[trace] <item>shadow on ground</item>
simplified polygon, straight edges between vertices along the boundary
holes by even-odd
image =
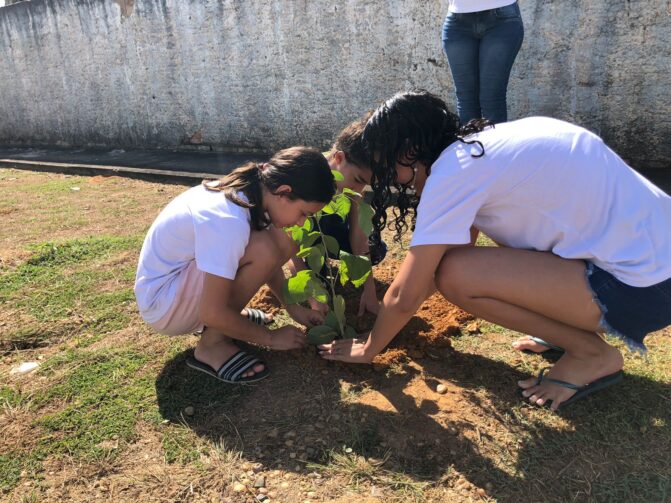
[[[559,418],[521,402],[516,390],[515,381],[526,376],[506,363],[471,354],[443,350],[440,360],[424,359],[406,364],[395,372],[377,372],[369,366],[351,366],[320,360],[312,348],[290,353],[267,353],[263,355],[273,371],[271,377],[255,385],[239,386],[226,385],[186,367],[187,351],[168,362],[155,383],[161,415],[170,421],[184,422],[183,408],[193,406],[197,413],[186,421],[195,433],[216,442],[223,437],[229,446],[235,446],[247,460],[262,462],[267,469],[294,469],[307,463],[327,463],[332,455],[346,448],[366,458],[387,459],[382,468],[424,482],[453,485],[456,472],[477,488],[486,488],[487,495],[502,501],[630,500],[663,501],[669,496],[671,481],[664,469],[671,424],[671,386],[642,377],[628,375],[622,384],[573,406]],[[447,383],[448,392],[442,396],[434,392],[437,382]],[[294,444],[287,447],[285,434],[296,433]],[[643,469],[652,466],[661,466],[660,473]]]

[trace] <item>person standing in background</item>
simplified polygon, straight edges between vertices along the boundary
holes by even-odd
[[[449,9],[443,26],[442,41],[456,89],[458,115],[462,124],[466,124],[471,119],[485,118],[495,123],[507,122],[507,112],[506,92],[511,69],[524,38],[524,26],[516,0],[449,0]]]

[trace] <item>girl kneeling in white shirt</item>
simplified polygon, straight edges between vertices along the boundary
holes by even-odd
[[[518,382],[524,396],[537,405],[551,404],[553,411],[622,379],[623,357],[598,334],[608,332],[625,340],[630,347],[644,351],[644,335],[671,324],[671,197],[633,170],[594,134],[570,123],[543,117],[533,117],[490,127],[484,121],[471,121],[463,128],[441,99],[422,90],[398,94],[377,109],[365,128],[364,139],[373,157],[374,225],[379,229],[386,224],[386,209],[391,203],[391,188],[397,188],[398,217],[394,222],[398,235],[408,227],[405,216],[410,215],[414,231],[409,251],[397,276],[388,290],[376,322],[366,342],[340,341],[323,347],[324,358],[368,363],[411,318],[435,285],[446,299],[477,316],[534,337],[516,342],[515,348],[539,351],[551,345],[564,353],[549,373]],[[502,247],[472,247],[478,231],[482,231]]]
[[[136,277],[135,292],[141,316],[158,332],[173,335],[203,331],[188,365],[226,382],[252,382],[267,377],[268,370],[263,362],[238,349],[232,338],[280,350],[295,349],[305,344],[304,333],[294,326],[285,326],[272,331],[262,325],[265,318],[252,310],[244,310],[245,306],[262,285],[267,283],[280,302],[284,276],[282,267],[297,250],[282,228],[301,224],[331,200],[335,192],[335,183],[327,162],[319,151],[304,147],[294,147],[278,152],[265,164],[250,163],[238,168],[218,181],[206,182],[179,195],[164,208],[150,228],[143,244]],[[324,319],[320,313],[292,304],[286,309],[294,319],[304,325],[318,324]]]

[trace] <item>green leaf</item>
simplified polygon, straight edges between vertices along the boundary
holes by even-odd
[[[335,196],[335,197],[331,204],[334,204],[335,209],[335,213],[339,215],[343,221],[345,221],[350,211],[351,205],[351,200],[343,194]]]
[[[313,223],[312,218],[307,218],[304,223],[302,227],[306,232],[309,232],[313,230]]]
[[[298,272],[296,275],[288,279],[283,288],[283,295],[285,303],[290,304],[302,303],[312,297],[322,303],[327,303],[329,299],[328,292],[312,270],[304,270]]]
[[[339,255],[340,259],[340,263],[339,267],[341,284],[344,286],[348,280],[352,282],[354,286],[358,288],[365,282],[372,269],[370,261],[368,257],[354,255],[341,250]]]
[[[338,322],[338,327],[339,327],[338,331],[340,332],[340,327],[343,327],[345,324],[345,301],[342,295],[336,295],[333,300],[333,307],[334,307],[333,311],[336,318]]]
[[[313,277],[309,283],[310,293],[310,297],[314,297],[318,301],[321,303],[327,303],[329,299],[329,295],[327,291],[320,280],[314,277],[314,272]]]
[[[298,226],[292,226],[284,229],[290,233],[293,240],[299,243],[301,243],[302,240],[305,234],[305,230],[302,228]]]
[[[335,180],[336,181],[344,181],[344,177],[343,174],[336,170],[331,170],[332,173]]]
[[[313,246],[316,240],[320,237],[320,233],[316,231],[305,234],[301,242],[301,247],[308,247]]]
[[[349,213],[351,205],[351,202],[349,198],[343,194],[336,194],[329,204],[324,207],[322,211],[326,214],[336,214],[340,216],[343,221],[345,221],[347,216]]]
[[[344,187],[342,192],[347,195],[352,196],[358,199],[363,197],[362,194],[359,193],[353,190],[346,187]]]
[[[288,279],[283,288],[283,295],[285,303],[290,304],[294,304],[306,301],[312,296],[312,289],[310,285],[312,278],[312,271],[306,270],[298,272],[296,275]]]
[[[306,248],[301,248],[301,249],[296,255],[296,257],[300,258],[304,258],[311,254],[313,252],[314,248],[312,247],[308,247]]]
[[[324,255],[319,247],[312,247],[308,256],[307,257],[308,266],[309,266],[311,270],[318,274],[321,270],[324,264]]]
[[[321,325],[310,328],[307,333],[307,341],[312,344],[318,345],[321,344],[325,344],[333,341],[337,334],[330,326],[324,325]]]
[[[337,240],[333,236],[327,235],[323,235],[323,241],[329,253],[333,255],[334,257],[338,257],[340,248]]]
[[[372,220],[374,213],[372,206],[367,203],[361,200],[358,204],[358,223],[363,232],[368,236],[370,236],[373,230],[373,224]]]
[[[345,332],[343,336],[344,338],[349,339],[356,339],[358,336],[358,334],[354,328],[350,325],[346,325],[345,328]]]
[[[329,311],[326,316],[325,319],[325,325],[327,325],[333,329],[334,331],[339,332],[339,324],[337,319],[333,311]]]

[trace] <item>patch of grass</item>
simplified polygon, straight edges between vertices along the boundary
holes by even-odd
[[[36,456],[30,453],[15,451],[0,453],[0,494],[11,491],[18,483],[22,476],[22,472],[33,473],[39,469],[39,462]]]
[[[108,453],[102,442],[112,440],[129,441],[133,439],[136,425],[153,401],[152,378],[142,376],[141,370],[147,361],[147,356],[135,351],[102,350],[98,351],[70,351],[45,363],[45,371],[55,377],[56,371],[65,369],[65,376],[43,394],[35,397],[35,407],[42,407],[51,402],[67,404],[60,411],[42,416],[36,423],[50,433],[42,440],[41,448],[50,454],[65,453],[85,459],[95,459]]]
[[[107,267],[101,262],[127,250],[136,250],[141,246],[142,235],[127,237],[99,237],[55,243],[46,243],[33,247],[33,253],[27,261],[14,269],[0,273],[0,302],[10,302],[36,321],[40,326],[18,324],[4,338],[13,342],[13,346],[22,347],[21,341],[38,339],[33,346],[43,344],[51,330],[43,325],[67,320],[69,335],[85,329],[95,330],[98,334],[114,331],[126,326],[130,318],[128,309],[120,309],[120,306],[134,304],[132,285],[135,269],[135,262]]]
[[[387,459],[373,461],[353,452],[347,452],[349,448],[342,451],[330,451],[326,464],[308,464],[308,467],[332,475],[344,476],[355,489],[365,482],[394,491],[395,496],[402,497],[404,501],[422,501],[424,497],[424,490],[432,484],[428,482],[418,481],[405,475],[381,468]]]
[[[21,460],[21,454],[14,452],[0,455],[0,491],[9,491],[18,484],[23,466]]]
[[[200,450],[198,447],[199,441],[193,431],[181,426],[173,426],[163,431],[162,444],[166,462],[170,464],[177,463],[184,465],[195,462],[200,459]]]
[[[20,392],[13,388],[8,386],[2,385],[4,386],[0,386],[0,407],[5,407],[14,408],[22,403],[22,396]]]

